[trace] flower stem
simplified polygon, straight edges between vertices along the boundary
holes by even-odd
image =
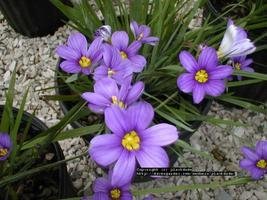
[[[233,185],[239,185],[247,183],[251,181],[250,177],[244,177],[240,178],[237,178],[222,182],[212,182],[208,184],[204,184],[198,183],[200,184],[182,185],[173,186],[158,188],[150,188],[141,190],[137,189],[133,190],[132,193],[136,196],[144,195],[149,194],[155,194],[171,192],[175,192],[185,190],[205,189],[210,188],[210,189],[214,189],[222,187],[225,187]]]

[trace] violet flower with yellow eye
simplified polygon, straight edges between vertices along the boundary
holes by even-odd
[[[12,148],[12,142],[10,137],[9,134],[5,133],[0,133],[0,161],[3,161],[7,159],[11,152]]]
[[[243,169],[249,172],[252,178],[256,180],[257,180],[263,177],[263,175],[267,173],[267,141],[258,141],[256,145],[255,150],[248,147],[244,147],[241,149],[245,157],[245,158],[240,161],[239,166]]]
[[[95,83],[94,86],[94,92],[86,92],[82,94],[82,98],[86,100],[88,103],[88,107],[94,112],[98,113],[102,113],[106,110],[105,109],[113,105],[115,105],[122,109],[125,109],[139,99],[139,98],[142,94],[144,89],[144,85],[142,81],[137,82],[133,85],[130,85],[130,83],[126,82],[119,87],[114,79],[108,78],[103,78]]]
[[[249,66],[253,63],[253,60],[251,59],[246,59],[246,56],[240,56],[238,57],[232,57],[229,63],[232,65],[235,70],[242,70],[248,72],[254,72],[254,69]],[[237,78],[239,81],[242,80],[242,76],[237,76]],[[230,78],[229,76],[229,80],[232,80],[233,79],[232,75]]]
[[[180,61],[182,65],[186,70],[187,72],[180,75],[177,80],[177,85],[179,89],[185,93],[193,93],[193,99],[194,103],[200,103],[204,98],[206,94],[212,96],[216,97],[220,95],[224,92],[225,88],[225,84],[224,79],[231,75],[233,71],[232,67],[227,65],[218,65],[218,60],[215,48],[207,47],[202,50],[199,56],[197,62],[195,59],[190,53],[186,51],[182,51],[179,55]]]
[[[88,48],[87,41],[85,37],[80,33],[74,33],[69,36],[68,40],[67,45],[61,45],[57,47],[56,51],[59,56],[64,59],[66,59],[64,61],[60,63],[60,66],[63,71],[70,73],[82,73],[88,75],[93,72],[94,68],[98,65],[98,63],[102,57],[102,38],[99,37],[93,40],[93,41],[89,46],[89,50]]]
[[[150,36],[151,31],[150,27],[149,27],[145,25],[141,25],[139,26],[136,21],[134,21],[130,23],[130,27],[136,40],[139,41],[140,41],[145,44],[154,45],[152,46],[156,45],[159,40],[159,38],[158,37]]]

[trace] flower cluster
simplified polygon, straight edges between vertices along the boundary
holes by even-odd
[[[95,193],[93,199],[132,199],[132,195],[129,191],[130,184],[134,176],[137,165],[144,167],[169,167],[169,158],[163,147],[173,143],[178,139],[178,132],[175,126],[163,123],[151,126],[154,116],[154,110],[151,104],[142,100],[139,100],[144,90],[144,83],[139,81],[132,84],[133,75],[142,71],[146,64],[146,58],[138,53],[143,44],[155,45],[160,39],[149,35],[151,31],[149,27],[144,25],[139,25],[134,21],[130,25],[135,40],[130,43],[128,34],[124,31],[117,31],[112,34],[110,26],[101,26],[95,33],[93,42],[88,46],[85,37],[79,33],[75,33],[70,36],[66,45],[62,45],[57,48],[57,54],[65,60],[60,65],[61,69],[69,73],[82,73],[86,75],[92,74],[95,82],[93,92],[84,92],[81,96],[88,104],[89,109],[97,113],[104,114],[105,123],[110,132],[96,136],[91,140],[88,152],[90,156],[95,162],[103,167],[109,167],[109,173],[108,179],[102,178],[97,179],[93,188]]]
[[[218,51],[211,47],[205,46],[201,48],[201,52],[196,62],[195,58],[188,52],[183,50],[179,55],[180,64],[185,68],[186,72],[178,77],[177,81],[177,85],[180,90],[186,93],[192,93],[193,97],[194,103],[200,103],[204,99],[205,95],[209,95],[215,97],[220,96],[225,90],[225,81],[233,79],[232,74],[234,70],[243,70],[249,72],[255,71],[249,66],[253,62],[252,59],[246,59],[247,55],[254,52],[256,48],[252,42],[247,38],[247,34],[243,28],[235,26],[232,20],[229,19],[226,32],[221,43]],[[219,59],[224,57],[230,58],[228,64],[224,65],[219,64]],[[240,76],[237,76],[238,80],[242,80]]]

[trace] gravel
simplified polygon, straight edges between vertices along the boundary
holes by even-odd
[[[50,127],[58,122],[63,115],[59,107],[58,102],[42,100],[41,95],[50,95],[55,93],[54,89],[44,90],[45,88],[54,87],[54,72],[58,59],[54,52],[56,46],[65,42],[67,37],[72,31],[71,27],[66,26],[59,28],[55,34],[42,37],[29,39],[14,32],[0,13],[0,104],[4,104],[4,91],[7,89],[12,71],[17,67],[16,95],[13,106],[18,107],[26,88],[30,87],[26,110],[31,113],[37,108],[36,116]],[[228,109],[217,103],[213,103],[210,111],[208,114],[219,118],[239,121],[249,126],[247,127],[233,127],[222,125],[221,127],[215,126],[205,123],[198,129],[191,139],[192,146],[198,150],[210,152],[215,149],[220,151],[226,159],[225,161],[213,160],[209,160],[187,151],[178,160],[174,166],[191,166],[195,169],[210,170],[224,170],[224,169],[236,171],[241,174],[246,173],[238,168],[238,162],[242,157],[239,149],[243,145],[249,145],[253,146],[258,139],[266,139],[267,127],[267,118],[265,115],[244,110],[234,109]],[[244,186],[233,186],[223,189],[209,190],[211,189],[188,191],[181,191],[173,193],[167,193],[160,195],[155,195],[156,199],[201,199],[205,200],[214,199],[218,200],[247,199],[263,200],[267,199],[267,181],[260,181],[247,184]],[[92,184],[96,177],[102,176],[103,172],[97,165],[85,156],[83,158],[77,159],[68,163],[67,168],[75,187],[83,194],[83,189],[87,190]],[[155,180],[148,182],[137,184],[133,184],[132,188],[138,189],[159,187],[169,185],[177,185],[197,183],[208,183],[214,180],[228,180],[229,177],[172,177],[162,180]],[[60,142],[66,158],[71,157],[87,150],[87,144],[80,138],[72,138]]]

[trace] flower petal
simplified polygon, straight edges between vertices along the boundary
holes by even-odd
[[[253,73],[254,71],[254,69],[250,67],[243,67],[242,70],[244,71]]]
[[[251,59],[247,59],[245,60],[241,63],[242,65],[242,67],[240,68],[247,67],[253,63],[253,60]]]
[[[144,90],[144,83],[140,81],[136,83],[135,83],[129,91],[127,96],[125,100],[125,103],[128,105],[132,104],[133,102],[137,101],[142,94]]]
[[[193,99],[194,103],[198,104],[199,103],[204,99],[205,94],[205,90],[203,85],[196,83],[193,89]]]
[[[265,173],[265,171],[256,167],[254,168],[252,168],[250,172],[251,176],[254,180],[258,180],[262,178]]]
[[[129,123],[130,123],[132,128],[136,129],[136,131],[140,131],[146,129],[151,123],[154,117],[154,111],[153,107],[148,103],[143,101],[134,104],[128,108],[126,112],[127,116],[128,121],[129,119]]]
[[[129,59],[131,63],[132,71],[137,73],[142,71],[144,67],[146,64],[146,60],[143,56],[139,55],[135,55],[131,57],[129,57]]]
[[[87,54],[88,57],[94,60],[98,60],[100,59],[102,55],[101,53],[101,56],[99,56],[101,48],[102,48],[102,44],[103,40],[99,37],[95,39],[94,39],[92,43],[90,44]]]
[[[93,200],[109,200],[109,197],[108,193],[100,192],[96,192],[98,193],[94,193],[93,196]]]
[[[251,160],[252,161],[256,162],[261,159],[260,158],[252,149],[251,149],[247,147],[242,147],[241,151],[242,151],[246,158]]]
[[[127,49],[127,53],[128,57],[130,57],[135,56],[138,52],[142,45],[143,44],[139,41],[135,41],[131,43]]]
[[[138,25],[136,21],[132,21],[130,24],[130,28],[134,36],[134,38],[136,38],[138,33]]]
[[[178,138],[178,132],[175,126],[163,123],[151,127],[147,129],[142,132],[142,144],[150,146],[166,146],[170,144],[175,142]]]
[[[136,166],[136,162],[135,157],[133,153],[126,150],[124,150],[121,154],[119,158],[114,167],[112,177],[111,183],[112,185],[121,186],[129,183],[131,180],[134,174]]]
[[[121,109],[117,106],[111,106],[105,110],[105,122],[107,126],[113,133],[121,136],[125,134],[128,130],[129,129],[129,125],[128,120],[129,120],[126,116],[126,115],[125,111]]]
[[[103,95],[105,98],[110,99],[111,99],[112,96],[118,96],[118,87],[116,81],[110,78],[103,78],[95,83],[94,88],[94,92]]]
[[[6,148],[10,149],[12,146],[12,142],[10,137],[9,134],[5,133],[1,133],[0,131],[0,146]]]
[[[98,106],[110,106],[111,102],[106,98],[100,94],[96,93],[88,92],[86,92],[82,94],[81,97],[88,102],[92,104],[94,104]]]
[[[87,51],[87,42],[86,37],[82,34],[78,32],[71,34],[68,39],[68,46],[79,52],[80,52],[81,55],[85,55]]]
[[[101,106],[89,103],[88,106],[89,109],[94,112],[97,113],[101,114],[105,112],[104,111],[106,107],[107,106]]]
[[[256,145],[256,148],[255,148],[257,155],[260,155],[258,156],[267,160],[267,141],[258,141]]]
[[[199,69],[198,64],[195,59],[189,52],[185,51],[181,51],[180,55],[179,53],[179,58],[180,62],[185,69],[189,72],[194,72]]]
[[[243,159],[239,162],[239,166],[243,169],[248,170],[252,167],[255,166],[255,162],[252,161],[248,159]]]
[[[73,49],[65,45],[59,45],[56,49],[56,53],[62,58],[67,59],[65,60],[75,61],[79,60],[81,56],[81,54],[77,51],[76,51]]]
[[[98,67],[97,67],[94,72],[94,76],[93,77],[95,81],[101,80],[101,79],[109,77],[108,76],[108,67],[107,67],[103,65],[102,65]]]
[[[114,46],[120,50],[121,51],[126,49],[128,45],[129,41],[129,39],[128,34],[124,31],[117,31],[113,33],[111,39],[113,47]]]
[[[153,45],[153,46],[157,44],[158,41],[159,43],[159,38],[158,37],[154,37],[150,36],[152,37],[147,37],[141,40],[142,42],[146,44]]]
[[[203,49],[199,56],[198,60],[198,64],[202,69],[203,67],[209,70],[210,69],[214,69],[218,64],[218,59],[217,54],[215,49],[210,47],[207,47]]]
[[[100,135],[96,136],[91,140],[88,152],[93,160],[99,164],[105,167],[111,164],[116,161],[119,157],[123,150],[121,146],[121,140],[117,135],[113,134],[102,134],[104,135]]]
[[[210,80],[209,82],[204,85],[205,90],[206,94],[207,94],[214,97],[220,96],[224,91],[225,89],[225,82],[222,80]]]
[[[137,152],[136,153],[136,157],[141,167],[146,168],[159,168],[168,167],[169,165],[169,160],[168,156],[166,152],[162,147],[152,146],[143,146],[142,149]]]
[[[93,190],[95,193],[98,192],[104,192],[108,193],[109,191],[110,186],[111,186],[107,179],[103,178],[97,178],[94,182],[93,186]]]
[[[131,193],[127,191],[128,192],[123,192],[121,197],[119,198],[122,200],[132,200],[133,198],[132,194]]]
[[[231,66],[227,65],[221,65],[213,69],[208,73],[209,77],[209,79],[215,80],[216,79],[224,79],[231,75],[232,75],[233,71],[233,68]]]
[[[195,84],[194,77],[194,75],[189,73],[183,73],[182,76],[181,74],[177,80],[177,85],[179,89],[185,93],[189,93],[192,92],[193,89]]]

